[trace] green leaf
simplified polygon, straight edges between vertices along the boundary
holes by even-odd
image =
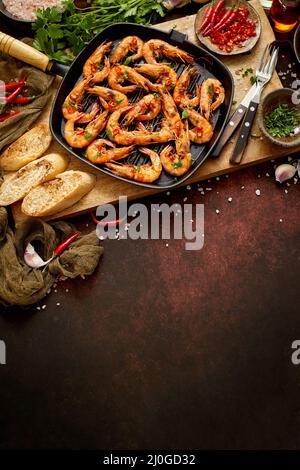
[[[189,114],[187,110],[185,110],[187,109],[183,110],[181,118],[183,119],[187,119],[189,116]]]

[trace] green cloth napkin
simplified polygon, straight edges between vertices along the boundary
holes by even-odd
[[[34,304],[43,298],[51,286],[62,276],[69,278],[74,278],[79,275],[84,276],[92,274],[96,268],[103,253],[103,249],[95,231],[77,238],[60,256],[55,258],[45,269],[32,269],[24,263],[24,251],[28,243],[32,243],[39,248],[39,253],[45,261],[49,259],[59,244],[71,235],[76,232],[76,228],[71,224],[63,221],[47,223],[39,219],[30,219],[22,223],[14,232],[8,225],[7,209],[0,207],[0,303],[6,306],[13,305],[24,306]]]
[[[20,107],[21,113],[12,117],[0,124],[0,151],[6,146],[13,142],[27,131],[29,128],[39,116],[44,108],[52,93],[51,86],[55,77],[54,77],[14,59],[0,54],[0,81],[8,82],[12,79],[18,81],[25,76],[27,77],[27,82],[32,90],[32,95],[36,97],[34,101],[27,105]]]

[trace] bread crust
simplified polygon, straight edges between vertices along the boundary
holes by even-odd
[[[93,189],[96,183],[96,177],[92,174],[87,173],[75,170],[70,170],[60,174],[54,179],[38,186],[31,190],[24,199],[21,208],[23,213],[29,216],[36,217],[46,217],[60,212],[76,203],[84,196]]]
[[[29,193],[31,189],[40,184],[55,178],[55,176],[64,171],[68,165],[68,160],[65,156],[58,154],[50,154],[29,163],[23,167],[13,175],[5,180],[0,188],[0,205],[6,206],[18,201],[18,200],[22,199]]]
[[[52,138],[48,123],[40,123],[24,134],[7,148],[0,157],[0,169],[7,171],[16,171],[18,170],[27,164],[41,157],[48,149],[51,143]]]

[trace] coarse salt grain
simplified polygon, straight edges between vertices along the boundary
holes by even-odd
[[[258,189],[256,189],[255,193],[258,197],[259,196],[261,195],[261,191]]]
[[[19,19],[27,21],[34,21],[36,18],[36,9],[44,9],[49,8],[56,6],[61,7],[64,0],[24,0],[21,2],[18,0],[3,0],[3,3],[6,9],[10,14]]]
[[[218,209],[217,208],[215,212],[218,214],[220,213],[220,210]]]
[[[229,197],[228,200],[228,202],[232,202],[233,198],[231,197]]]

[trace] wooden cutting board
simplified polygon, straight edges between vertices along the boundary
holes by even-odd
[[[185,184],[203,180],[259,163],[299,151],[300,147],[287,149],[274,145],[261,136],[256,119],[252,129],[252,135],[260,136],[252,139],[251,137],[241,165],[233,165],[228,162],[233,149],[236,137],[229,142],[218,159],[208,159]],[[77,169],[94,173],[97,177],[96,187],[78,203],[51,218],[58,218],[75,216],[95,208],[100,205],[117,202],[120,195],[125,195],[130,200],[141,198],[158,192],[157,190],[144,188],[120,181],[94,170],[75,158],[71,157],[69,169]],[[220,56],[221,60],[228,66],[232,73],[235,84],[235,94],[234,99],[237,104],[241,101],[251,86],[249,77],[242,77],[239,69],[256,68],[259,63],[262,52],[266,45],[275,39],[270,23],[259,0],[250,0],[251,5],[258,11],[262,24],[262,34],[257,44],[251,53],[234,56]],[[162,30],[169,30],[173,28],[188,35],[189,40],[199,45],[194,30],[195,15],[185,17],[156,25],[155,28]],[[263,96],[273,90],[282,87],[278,75],[274,74],[272,79],[263,92]],[[25,218],[20,209],[19,203],[12,208],[16,224]],[[51,104],[50,102],[47,108],[40,117],[39,121],[48,121]],[[54,142],[48,152],[63,151],[59,145]],[[58,85],[59,79],[56,79],[55,89]]]

